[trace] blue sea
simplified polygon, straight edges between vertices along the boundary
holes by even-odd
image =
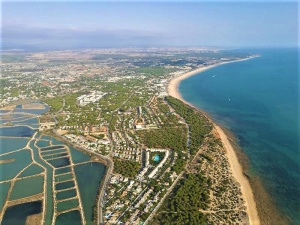
[[[250,160],[250,174],[259,176],[266,190],[274,201],[281,212],[288,217],[292,224],[300,224],[300,136],[299,132],[300,126],[300,106],[299,99],[300,95],[299,72],[299,49],[274,49],[234,50],[245,52],[261,54],[261,57],[255,58],[245,61],[230,63],[213,68],[182,81],[179,86],[179,90],[184,99],[206,112],[220,125],[230,130],[236,137],[240,146]]]

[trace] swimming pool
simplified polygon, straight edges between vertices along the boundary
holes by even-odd
[[[158,162],[160,161],[160,156],[158,155],[156,155],[153,157],[153,161]]]

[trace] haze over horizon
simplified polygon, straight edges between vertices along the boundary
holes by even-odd
[[[98,2],[13,2],[3,1],[2,6],[2,12],[1,35],[2,49],[31,49],[40,50],[118,47],[169,47],[184,46],[188,47],[205,46],[230,47],[299,47],[298,36],[298,2],[222,2]]]

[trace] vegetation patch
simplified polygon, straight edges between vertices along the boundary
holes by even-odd
[[[185,127],[172,128],[168,127],[164,127],[164,128],[158,130],[154,130],[140,131],[137,132],[140,137],[145,145],[150,148],[166,148],[174,150],[179,153],[183,151],[186,151],[187,135],[187,131]]]
[[[185,104],[181,101],[175,98],[169,96],[165,98],[167,101],[175,110],[186,122],[189,126],[190,132],[190,151],[191,155],[195,155],[199,149],[202,143],[205,136],[209,134],[212,129],[212,125],[206,117],[201,113],[195,109]]]
[[[207,180],[200,174],[187,174],[185,178],[177,189],[170,196],[159,211],[158,216],[154,219],[152,224],[159,224],[170,225],[168,224],[196,225],[207,224],[207,219],[205,215],[198,210],[201,209],[206,209],[209,202],[209,197],[208,190],[209,186]]]
[[[126,160],[122,160],[115,158],[113,159],[114,163],[114,172],[122,175],[126,177],[134,177],[138,172],[141,166],[138,162],[130,161]]]
[[[52,112],[56,112],[60,110],[63,106],[63,98],[62,96],[58,96],[54,98],[48,98],[43,101],[50,106],[50,111]]]

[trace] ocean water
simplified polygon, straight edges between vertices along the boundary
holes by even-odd
[[[261,57],[239,62],[222,65],[211,69],[182,81],[179,86],[179,90],[184,99],[201,109],[209,113],[216,122],[232,131],[238,139],[239,144],[250,160],[250,174],[258,175],[261,179],[265,188],[275,202],[280,211],[290,219],[292,224],[300,224],[300,131],[299,74],[299,49],[256,49],[254,50],[242,50],[254,53],[260,53]]]

